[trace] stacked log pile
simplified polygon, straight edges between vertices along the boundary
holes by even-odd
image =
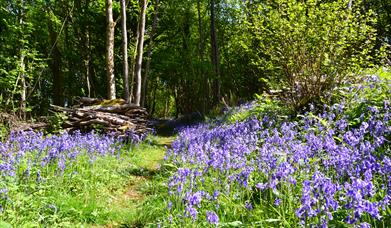
[[[117,136],[126,136],[126,133],[131,132],[141,136],[151,130],[147,125],[147,119],[148,113],[144,108],[131,104],[127,104],[123,99],[110,100],[106,100],[91,98],[79,98],[75,101],[79,104],[69,108],[52,105],[52,109],[57,112],[64,112],[67,118],[64,122],[64,129],[71,132],[76,130],[87,131],[94,129],[100,129],[107,133],[111,133]]]

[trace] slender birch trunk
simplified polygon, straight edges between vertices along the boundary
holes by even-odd
[[[137,47],[137,54],[135,64],[135,73],[137,85],[136,88],[135,104],[140,106],[141,96],[141,89],[142,79],[141,72],[142,68],[143,48],[144,41],[145,25],[146,16],[147,0],[140,0],[141,6],[140,18],[139,29],[138,27],[139,33],[139,39]]]
[[[129,85],[129,81],[128,52],[128,44],[127,35],[126,16],[126,7],[125,0],[121,0],[121,18],[122,32],[123,44],[122,42],[123,54],[123,69],[124,89],[124,97],[127,103],[130,103]]]
[[[113,19],[112,4],[112,0],[106,0],[106,67],[107,89],[107,95],[108,99],[115,99],[116,97],[115,77],[114,74],[114,30],[115,24]]]
[[[155,0],[154,5],[154,16],[152,24],[152,28],[150,36],[150,41],[147,52],[147,60],[145,68],[145,72],[142,85],[142,89],[141,106],[144,107],[146,106],[146,99],[148,87],[148,80],[150,68],[152,52],[154,41],[154,36],[156,32],[158,21],[158,8],[159,0]]]

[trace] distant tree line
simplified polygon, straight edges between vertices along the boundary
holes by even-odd
[[[158,116],[176,115],[195,112],[208,113],[224,100],[228,105],[253,98],[254,94],[273,89],[283,89],[288,96],[292,107],[299,108],[318,98],[327,91],[345,80],[347,76],[356,75],[358,71],[377,65],[389,64],[391,37],[391,2],[373,0],[150,0],[2,0],[0,5],[0,103],[2,111],[11,112],[25,117],[47,114],[49,104],[69,105],[75,96],[99,97],[112,99],[121,97],[130,102],[146,107],[151,114]]]

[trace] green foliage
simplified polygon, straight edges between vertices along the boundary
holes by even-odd
[[[341,88],[333,95],[337,97],[336,101],[341,99],[348,108],[346,113],[351,121],[350,125],[354,126],[361,121],[370,117],[368,114],[368,108],[371,107],[381,110],[390,106],[389,102],[391,99],[391,71],[387,68],[381,68],[376,71],[368,71],[360,83],[350,87],[350,90],[346,87]]]
[[[288,104],[297,110],[311,102],[316,101],[326,93],[350,79],[357,77],[357,73],[371,65],[373,57],[373,50],[376,38],[376,30],[372,27],[376,20],[371,10],[362,11],[359,7],[348,8],[347,2],[342,0],[334,1],[318,1],[312,0],[304,2],[296,0],[278,0],[268,3],[261,3],[253,12],[252,20],[248,22],[248,26],[254,34],[254,41],[257,45],[253,54],[255,63],[270,76],[267,77],[269,86],[286,90]]]
[[[12,121],[14,121],[13,116],[6,114],[5,114],[0,111],[0,143],[4,140],[6,140],[10,132],[11,122]]]
[[[159,1],[158,8],[158,25],[152,38],[152,25],[155,1],[151,1],[148,8],[145,47],[146,55],[150,47],[152,53],[149,72],[147,99],[147,110],[157,116],[184,114],[198,111],[205,114],[214,109],[220,101],[216,94],[216,82],[220,83],[221,95],[230,100],[237,98],[248,100],[270,88],[285,88],[290,105],[298,108],[311,100],[315,100],[326,91],[339,84],[345,79],[355,75],[363,66],[367,67],[374,63],[385,64],[377,58],[377,49],[389,50],[390,27],[388,22],[391,14],[388,1],[354,1],[352,9],[348,11],[347,0],[329,1],[309,1],[287,0],[259,1],[223,0],[216,1],[216,24],[220,66],[220,76],[215,75],[211,61],[210,4],[205,0],[173,1]],[[0,95],[3,99],[2,109],[14,113],[21,110],[22,75],[26,76],[27,110],[32,116],[46,114],[50,103],[60,100],[71,101],[74,96],[106,97],[105,46],[105,0],[89,1],[14,1],[6,0],[0,2],[0,41],[2,45],[0,52]],[[133,0],[128,3],[127,16],[128,20],[130,60],[135,50],[139,6],[138,1]],[[116,25],[115,48],[115,67],[118,98],[123,94],[121,42],[121,27]],[[119,19],[119,3],[114,1],[113,10],[115,20]],[[65,92],[54,93],[56,86]],[[390,59],[389,53],[384,52],[383,57]],[[64,79],[62,83],[57,80],[60,75]],[[168,109],[165,104],[169,97]]]
[[[261,95],[256,95],[256,99],[254,104],[249,107],[243,106],[245,107],[239,107],[231,112],[228,113],[227,119],[229,123],[241,122],[250,118],[255,118],[253,117],[259,118],[263,116],[273,116],[280,120],[285,119],[291,114],[292,114],[292,110],[288,107],[280,100],[265,94]]]
[[[41,54],[37,49],[37,44],[34,36],[40,25],[40,21],[35,20],[37,16],[38,11],[34,6],[15,2],[4,1],[0,3],[0,16],[2,19],[2,23],[0,23],[0,41],[4,44],[0,50],[0,86],[1,90],[0,94],[4,101],[3,110],[15,112],[19,110],[22,87],[21,80],[22,74],[28,86],[27,95],[30,95],[30,100],[34,100],[42,98],[39,92],[33,93],[39,75],[40,78],[43,69],[47,66]],[[32,107],[38,107],[32,104]]]
[[[55,133],[59,133],[63,129],[63,125],[64,123],[67,119],[68,118],[66,114],[65,113],[55,112],[54,111],[53,115],[52,115],[48,117],[49,127],[48,132]]]
[[[9,133],[9,126],[5,125],[7,124],[1,123],[0,124],[0,141],[2,141],[6,139]]]
[[[388,103],[391,99],[391,73],[389,68],[380,68],[377,70],[368,70],[361,77],[361,81],[354,83],[345,84],[333,90],[329,101],[323,100],[327,105],[340,104],[344,105],[347,109],[343,114],[348,116],[351,121],[350,125],[355,127],[355,123],[361,122],[363,117],[368,118],[367,114],[366,114],[369,107],[375,107],[380,110],[390,105]],[[227,112],[221,118],[229,123],[241,122],[250,118],[256,117],[259,118],[265,116],[273,116],[277,121],[285,120],[297,116],[296,111],[285,105],[284,101],[277,97],[273,97],[265,93],[262,95],[256,95],[256,99],[255,102],[246,104],[232,109]],[[312,105],[315,110],[307,110],[305,111],[320,112],[319,107]]]
[[[375,26],[379,35],[376,41],[376,46],[379,47],[387,47],[388,51],[384,53],[386,58],[387,59],[386,64],[390,65],[391,63],[391,50],[390,52],[391,44],[391,39],[390,41],[391,33],[391,3],[390,1],[386,1],[368,0],[370,1],[366,1],[362,2],[362,7],[365,8],[369,8],[373,10],[376,14],[377,20],[376,19],[376,24]]]
[[[170,117],[174,117],[178,114],[176,108],[175,99],[165,87],[163,82],[159,80],[157,80],[154,84],[153,86],[155,87],[153,92],[154,96],[158,99],[154,99],[148,104],[150,105],[149,110],[150,110],[150,114],[155,117],[161,117],[165,118]]]

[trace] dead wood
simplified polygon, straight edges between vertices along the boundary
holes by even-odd
[[[134,104],[126,104],[122,99],[110,100],[105,100],[93,98],[82,98],[75,99],[79,103],[72,107],[63,107],[51,105],[51,109],[56,112],[60,112],[65,113],[66,117],[67,117],[63,124],[64,129],[71,132],[77,130],[83,131],[98,128],[103,131],[109,133],[122,137],[126,137],[126,132],[130,131],[136,134],[143,134],[151,130],[147,125],[147,121],[148,115],[147,111],[143,108]]]

